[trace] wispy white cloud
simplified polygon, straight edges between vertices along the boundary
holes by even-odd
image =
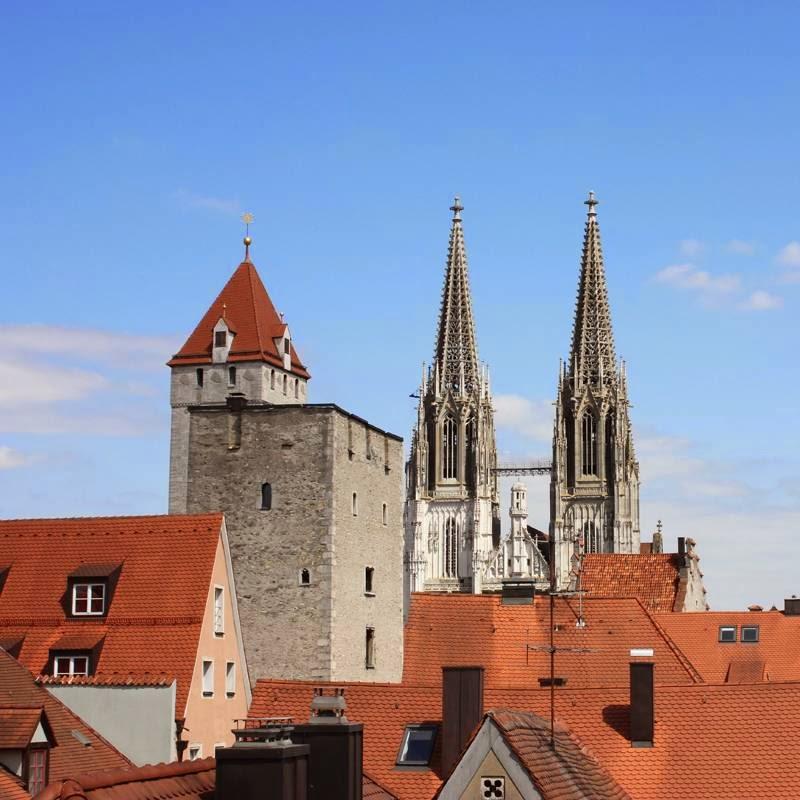
[[[689,258],[696,258],[702,254],[706,249],[705,243],[696,239],[686,239],[679,242],[679,251],[682,256]]]
[[[657,282],[666,284],[677,288],[696,291],[711,294],[725,294],[738,291],[741,287],[741,278],[735,274],[726,274],[714,275],[707,271],[698,269],[691,263],[685,263],[668,266],[656,273],[655,278]]]
[[[44,435],[61,434],[77,434],[109,436],[142,436],[159,429],[164,425],[163,415],[151,404],[143,404],[141,397],[153,397],[165,392],[166,374],[163,364],[177,346],[171,337],[126,335],[110,331],[39,325],[0,325],[0,339],[5,345],[4,352],[12,355],[0,354],[0,432]],[[156,367],[163,371],[156,377]]]
[[[764,311],[777,309],[783,307],[783,298],[778,295],[773,294],[763,290],[758,290],[751,293],[740,306],[743,310]]]
[[[753,255],[756,250],[755,244],[744,240],[733,239],[726,244],[725,248],[727,252],[738,255],[747,256]]]
[[[179,189],[173,193],[173,198],[184,208],[204,209],[228,215],[236,215],[241,213],[241,206],[239,201],[231,199],[199,194],[183,189]]]
[[[97,329],[75,328],[53,325],[30,324],[26,325],[0,325],[0,339],[4,344],[4,351],[22,354],[55,355],[66,356],[75,361],[92,360],[113,364],[123,365],[127,368],[161,368],[166,360],[176,351],[180,344],[179,338],[171,336],[150,336],[127,334]]]
[[[12,469],[25,466],[32,462],[32,458],[8,446],[0,446],[0,470]]]
[[[553,407],[551,402],[543,400],[533,400],[516,394],[494,395],[495,418],[497,426],[528,439],[545,442],[549,442],[552,436],[553,416]]]
[[[796,241],[791,241],[781,249],[776,257],[776,262],[784,268],[781,278],[782,283],[800,283],[800,242]]]

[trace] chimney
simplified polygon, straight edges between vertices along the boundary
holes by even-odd
[[[315,688],[311,706],[311,720],[306,724],[295,726],[292,735],[294,741],[307,745],[310,749],[308,764],[308,800],[362,800],[363,746],[363,725],[349,722],[346,713],[346,705],[343,688],[334,688],[328,695],[323,688]]]
[[[290,718],[235,720],[241,726],[234,729],[235,741],[232,747],[216,749],[216,800],[306,800],[310,796],[307,791],[308,745],[294,743],[290,737],[291,729]]]
[[[686,541],[685,537],[678,537],[678,554],[681,556],[685,555],[686,551]]]
[[[795,594],[791,596],[793,597],[785,599],[784,612],[785,616],[792,616],[796,615],[800,616],[800,598],[797,598]]]
[[[632,747],[653,747],[654,719],[654,695],[653,676],[654,664],[650,662],[630,662],[630,737]]]
[[[454,765],[471,735],[483,717],[483,703],[484,671],[482,667],[443,667],[442,739],[442,766],[443,774],[447,774]]]
[[[501,604],[506,605],[532,605],[535,593],[535,584],[534,579],[516,578],[502,580]]]

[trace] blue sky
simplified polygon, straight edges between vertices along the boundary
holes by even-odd
[[[491,366],[503,459],[547,454],[558,360],[568,350],[587,190],[597,191],[618,355],[627,359],[642,480],[643,534],[661,517],[668,543],[681,534],[696,538],[714,608],[777,603],[799,589],[800,463],[797,417],[800,286],[799,162],[800,62],[795,42],[800,13],[792,3],[672,3],[655,11],[633,3],[425,3],[265,4],[224,8],[216,4],[87,3],[5,7],[0,42],[1,97],[0,254],[4,284],[0,337],[0,516],[30,516],[152,512],[165,510],[168,444],[168,358],[187,335],[241,258],[241,211],[255,213],[253,258],[312,372],[311,399],[337,403],[407,437],[421,361],[430,359],[454,192],[462,196],[480,353]],[[532,522],[546,525],[546,481],[532,481]]]

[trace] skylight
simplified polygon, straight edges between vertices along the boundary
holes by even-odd
[[[397,764],[403,766],[429,766],[437,731],[437,725],[410,725],[406,727],[397,760]]]

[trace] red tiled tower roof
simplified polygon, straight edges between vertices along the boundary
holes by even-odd
[[[287,327],[277,312],[255,267],[249,260],[240,264],[178,353],[168,362],[168,366],[195,365],[212,363],[213,330],[219,319],[224,318],[230,330],[235,334],[228,356],[228,362],[263,361],[283,369],[283,356],[278,350],[274,340],[282,337]],[[309,374],[291,343],[290,348],[291,372],[303,378],[309,378]]]

